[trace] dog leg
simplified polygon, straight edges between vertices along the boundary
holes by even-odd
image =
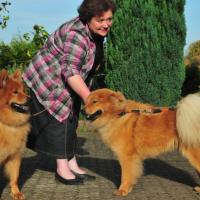
[[[10,181],[11,193],[12,198],[15,200],[24,200],[25,198],[24,194],[20,192],[18,185],[18,180],[20,164],[21,164],[21,159],[20,155],[15,155],[11,157],[10,157],[5,164],[5,170],[6,174],[8,177]]]
[[[182,150],[183,157],[184,156],[188,159],[190,163],[196,170],[199,176],[200,174],[200,148],[194,147],[195,148],[186,147],[182,147],[181,151]],[[200,193],[200,186],[196,186],[195,188],[194,186],[194,190],[199,193]]]
[[[137,180],[141,175],[143,171],[142,161],[135,156],[126,156],[125,158],[124,154],[119,160],[121,167],[121,184],[118,190],[114,192],[115,195],[122,196],[126,196],[132,189],[134,184],[136,184]]]

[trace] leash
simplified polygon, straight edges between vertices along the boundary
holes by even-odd
[[[30,115],[31,117],[35,117],[41,114],[46,111],[47,111],[47,108],[46,108],[42,109],[42,110],[35,113],[30,113]],[[34,96],[33,98],[30,94],[28,97],[29,97],[29,102],[28,103],[30,108],[32,106],[30,106],[33,102]],[[36,97],[35,96],[35,98],[36,98]]]
[[[48,110],[47,109],[46,107],[45,109],[44,109],[41,111],[31,114],[31,117],[34,117],[39,115]]]

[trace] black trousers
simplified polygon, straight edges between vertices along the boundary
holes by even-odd
[[[67,120],[60,122],[53,117],[53,116],[48,113],[48,111],[44,111],[45,109],[39,102],[36,97],[34,93],[30,90],[31,101],[30,102],[30,109],[32,115],[36,113],[41,112],[41,113],[35,116],[32,116],[30,122],[32,127],[31,131],[28,137],[27,147],[37,152],[40,152],[54,157],[58,159],[61,158],[65,158],[70,159],[74,156],[76,152],[77,138],[76,130],[78,125],[78,120],[80,109],[81,102],[78,96],[74,99],[74,103],[73,112],[69,116]]]

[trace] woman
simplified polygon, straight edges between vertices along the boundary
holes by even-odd
[[[31,118],[32,128],[28,142],[28,147],[36,151],[52,156],[56,159],[57,169],[55,175],[56,179],[65,184],[81,184],[86,180],[92,180],[96,178],[88,174],[80,168],[75,157],[77,137],[76,132],[81,101],[85,102],[90,92],[88,85],[95,71],[103,59],[103,39],[108,33],[112,24],[113,15],[116,9],[115,3],[111,0],[84,0],[78,10],[79,16],[65,23],[56,30],[48,39],[44,45],[33,58],[32,61],[25,70],[23,76],[24,81],[30,89],[30,93],[32,100],[30,107],[32,113],[39,113]]]

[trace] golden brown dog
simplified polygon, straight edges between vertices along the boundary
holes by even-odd
[[[116,155],[120,163],[121,169],[121,184],[115,194],[124,196],[128,194],[136,183],[138,178],[141,176],[143,169],[143,160],[147,158],[154,157],[162,153],[174,150],[178,148],[189,161],[196,170],[200,172],[200,102],[200,98],[199,94],[190,95],[181,100],[177,105],[176,111],[166,108],[158,109],[151,105],[144,104],[126,99],[120,92],[115,92],[108,89],[99,89],[90,94],[84,107],[83,112],[87,119],[91,120],[93,126],[98,130],[101,135],[103,140],[111,149]],[[200,191],[198,185],[195,191]]]
[[[20,72],[16,71],[13,75],[8,75],[8,73],[5,69],[0,72],[0,162],[4,167],[6,174],[10,181],[11,193],[12,199],[20,200],[24,199],[24,195],[20,191],[18,185],[19,170],[20,166],[22,153],[25,147],[26,139],[27,139],[27,135],[30,129],[29,120],[28,107],[26,106],[27,100],[27,95],[25,94],[23,82],[22,81]]]

